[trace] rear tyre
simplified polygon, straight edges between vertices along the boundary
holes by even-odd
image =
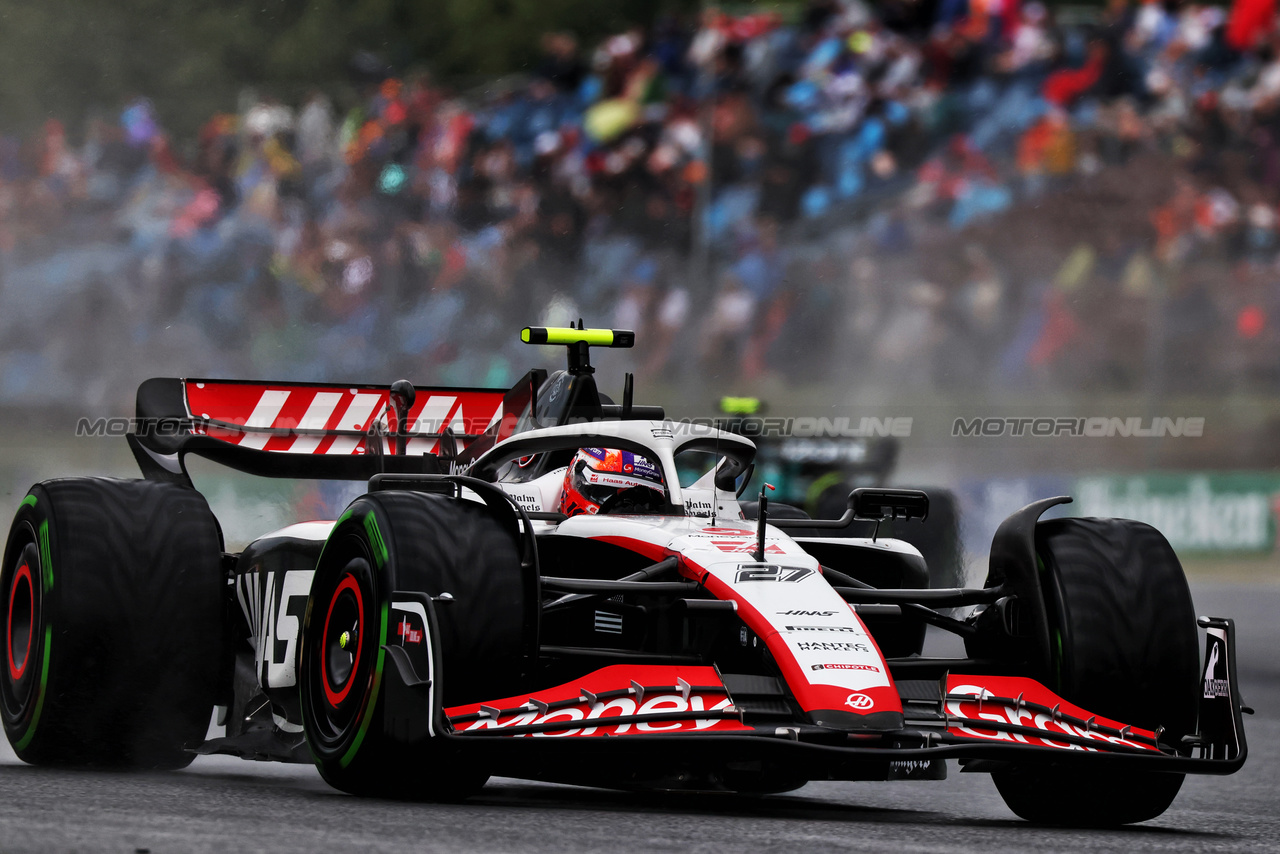
[[[1049,686],[1065,699],[1099,715],[1152,730],[1164,727],[1162,740],[1175,745],[1196,726],[1199,657],[1194,608],[1182,567],[1168,542],[1155,528],[1128,519],[1052,519],[1037,524],[1036,544],[1050,625],[1052,656]],[[1174,800],[1184,776],[1177,774],[1027,766],[993,774],[994,782],[1007,805],[1021,818],[1040,823],[1077,826],[1112,826],[1144,821],[1162,814]]]
[[[385,646],[404,642],[395,636],[402,614],[392,615],[392,592],[399,590],[451,597],[433,607],[436,623],[413,650],[423,663],[429,648],[431,671],[420,665],[419,676],[431,679],[444,707],[506,696],[517,690],[522,662],[525,590],[515,529],[500,523],[485,505],[431,494],[388,491],[366,495],[353,502],[332,531],[317,566],[303,630],[300,657],[300,689],[307,740],[320,773],[332,786],[352,794],[407,799],[457,800],[479,791],[489,776],[485,770],[465,763],[453,744],[426,733],[423,721],[397,722],[388,713],[388,680],[399,678]],[[424,719],[428,714],[425,691],[411,713]],[[432,646],[432,633],[439,639],[439,648]]]
[[[7,737],[23,762],[44,765],[82,765],[171,770],[188,765],[195,755],[186,750],[203,742],[217,694],[223,644],[223,581],[220,569],[221,542],[217,524],[203,497],[190,488],[139,480],[75,478],[49,481],[33,486],[14,517],[0,570],[0,599],[5,617],[4,662],[0,664],[0,714]]]

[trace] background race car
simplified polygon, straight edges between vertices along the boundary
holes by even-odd
[[[769,417],[767,404],[758,398],[737,396],[720,399],[720,410],[725,417],[714,422],[723,429],[749,437],[757,445],[756,475],[776,487],[775,502],[774,515],[789,513],[793,507],[812,518],[840,517],[852,488],[887,485],[892,481],[901,451],[898,432],[908,432],[892,418],[826,419]],[[955,495],[945,487],[904,484],[926,488],[930,497],[930,517],[909,525],[886,520],[880,532],[913,544],[927,560],[931,587],[960,586],[965,580],[966,560],[962,548],[959,505]],[[870,536],[875,524],[854,519],[842,533],[847,536]],[[742,504],[748,518],[754,518],[755,508],[748,500]]]

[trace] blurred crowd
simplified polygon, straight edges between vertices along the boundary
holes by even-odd
[[[194,139],[176,138],[145,97],[69,129],[52,118],[36,135],[0,137],[0,404],[124,399],[141,374],[171,373],[335,380],[395,378],[472,385],[507,385],[532,360],[513,343],[520,326],[577,320],[638,330],[629,365],[645,379],[749,385],[769,376],[804,383],[1130,390],[1154,387],[1199,391],[1280,386],[1280,44],[1271,3],[1240,0],[1231,9],[1175,0],[1116,0],[1087,19],[1064,17],[1034,0],[812,0],[790,17],[706,10],[696,21],[669,17],[586,46],[564,31],[544,35],[542,61],[530,72],[459,93],[422,72],[399,74],[368,54],[354,59],[349,92],[314,92],[296,105],[246,91],[237,112],[210,117]]]

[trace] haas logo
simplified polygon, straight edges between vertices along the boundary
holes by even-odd
[[[846,699],[845,704],[853,709],[861,711],[869,709],[873,707],[874,703],[873,699],[866,695],[861,693],[852,693]]]

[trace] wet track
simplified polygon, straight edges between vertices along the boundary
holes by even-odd
[[[476,798],[462,805],[407,804],[360,800],[330,790],[309,767],[249,763],[225,757],[200,758],[189,770],[171,774],[136,775],[42,770],[19,764],[6,744],[0,747],[0,851],[440,851],[444,852],[679,851],[1054,851],[1280,851],[1280,586],[1199,585],[1193,587],[1198,612],[1238,619],[1240,674],[1245,699],[1258,713],[1246,721],[1251,756],[1243,772],[1227,778],[1189,777],[1173,807],[1158,820],[1119,831],[1063,831],[1036,828],[1016,819],[1003,804],[987,776],[955,773],[945,782],[812,784],[791,794],[759,798],[728,796],[645,796],[496,779]]]

